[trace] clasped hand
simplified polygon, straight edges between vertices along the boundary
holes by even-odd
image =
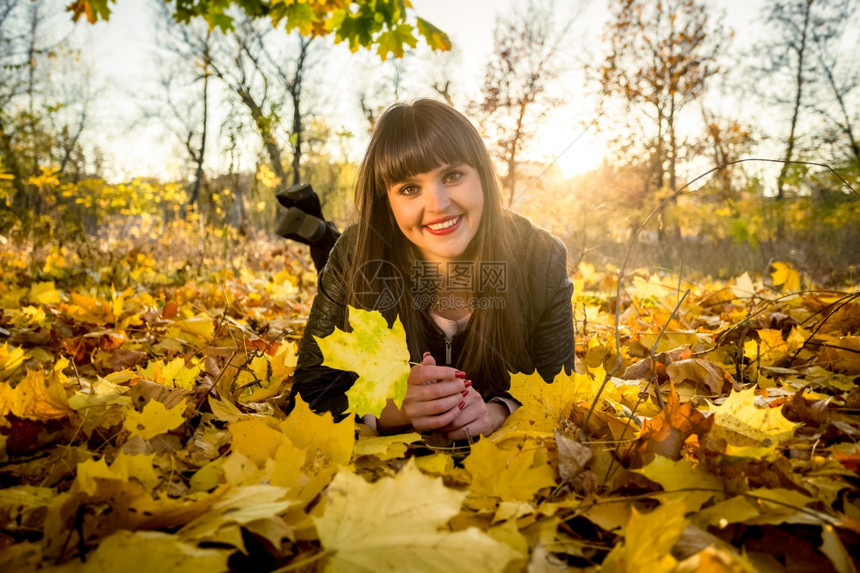
[[[438,431],[451,440],[464,439],[492,433],[505,419],[508,412],[505,406],[494,403],[487,403],[467,378],[465,373],[448,366],[438,366],[430,353],[425,353],[421,363],[412,367],[408,380],[406,396],[399,410],[390,402],[386,407],[379,419],[379,426],[382,431],[408,425],[418,431]]]

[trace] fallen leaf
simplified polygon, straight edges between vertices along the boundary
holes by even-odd
[[[688,508],[682,500],[663,504],[650,513],[640,513],[634,508],[625,530],[623,543],[617,544],[607,556],[600,570],[609,573],[639,572],[644,563],[650,573],[670,572],[676,568],[677,561],[671,554],[672,547],[681,536],[688,523],[684,516]]]
[[[152,399],[139,414],[132,408],[128,408],[124,426],[130,433],[130,437],[139,436],[145,440],[151,439],[157,436],[171,431],[182,425],[185,421],[184,413],[185,409],[185,402],[183,401],[171,409],[167,409],[164,404]]]
[[[634,471],[661,485],[665,492],[679,492],[679,498],[683,499],[689,511],[698,511],[702,505],[715,496],[722,498],[723,484],[718,478],[698,465],[694,465],[690,461],[683,459],[675,461],[661,456],[657,456],[646,466]],[[698,491],[703,489],[712,491]]]
[[[10,414],[21,418],[40,421],[60,419],[75,415],[74,411],[69,405],[65,389],[61,383],[53,378],[47,378],[42,371],[28,370],[25,376],[13,389],[7,382],[0,382],[0,425],[4,425],[4,420]]]
[[[517,552],[475,528],[455,532],[445,531],[445,524],[460,511],[460,506],[466,494],[446,488],[440,479],[427,477],[411,461],[393,478],[383,478],[372,485],[350,472],[339,472],[326,492],[327,501],[323,515],[314,519],[322,546],[329,553],[328,562],[330,570],[337,572],[354,571],[400,572],[406,570],[446,573],[457,570],[468,571],[502,572],[510,561],[520,557]]]
[[[784,417],[779,408],[759,408],[754,405],[755,395],[755,387],[738,392],[732,392],[721,406],[709,405],[709,410],[714,413],[714,426],[709,434],[713,438],[725,440],[727,445],[724,453],[729,456],[736,457],[761,458],[769,459],[776,455],[781,444],[793,437],[795,431],[799,425],[791,422]]]
[[[104,539],[96,550],[88,556],[86,563],[74,563],[57,569],[62,573],[100,573],[108,571],[122,571],[128,573],[151,573],[155,571],[182,571],[186,573],[224,571],[228,570],[227,560],[233,551],[220,548],[202,549],[195,544],[184,542],[175,535],[153,531],[142,531],[134,532],[121,530]]]
[[[722,395],[725,386],[732,387],[735,383],[734,378],[715,363],[699,358],[691,358],[683,360],[679,360],[671,363],[665,368],[669,377],[675,384],[679,384],[687,380],[705,386],[715,395]]]
[[[470,489],[474,494],[498,497],[504,500],[519,500],[526,501],[532,499],[541,488],[555,486],[555,473],[549,465],[543,463],[535,464],[535,449],[530,448],[506,450],[499,448],[489,440],[482,439],[472,446],[470,454],[462,463],[472,476]]]
[[[701,412],[693,407],[692,401],[681,404],[675,388],[672,384],[665,409],[649,420],[644,420],[639,438],[642,443],[639,450],[660,455],[672,459],[679,459],[685,441],[692,435],[700,435],[708,431],[714,422],[713,417],[707,417]]]

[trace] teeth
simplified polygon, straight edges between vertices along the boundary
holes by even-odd
[[[445,229],[450,227],[456,224],[460,219],[459,215],[458,217],[454,218],[442,223],[430,225],[428,225],[428,228],[437,231]]]

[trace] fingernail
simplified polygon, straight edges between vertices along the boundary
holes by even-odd
[[[461,411],[465,406],[465,402],[461,402],[458,406],[458,407]]]
[[[461,392],[461,395],[465,397],[466,396],[469,394],[469,390],[465,390]]]
[[[428,351],[423,353],[423,358],[427,358],[426,357],[431,355],[432,354]]]
[[[466,380],[464,383],[464,387],[467,388],[471,387],[472,385],[472,381],[470,380]]]
[[[463,379],[466,378],[466,373],[462,371],[458,370],[455,373],[455,377]]]

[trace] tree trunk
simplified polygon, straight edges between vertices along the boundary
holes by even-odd
[[[798,64],[796,78],[796,86],[790,130],[784,161],[779,174],[777,182],[777,199],[782,200],[785,194],[784,190],[789,164],[793,160],[794,149],[797,137],[796,132],[800,109],[802,101],[803,88],[804,80],[803,76],[804,70],[804,61],[808,29],[812,0],[805,1],[805,11],[799,46],[796,49],[798,60]]]

